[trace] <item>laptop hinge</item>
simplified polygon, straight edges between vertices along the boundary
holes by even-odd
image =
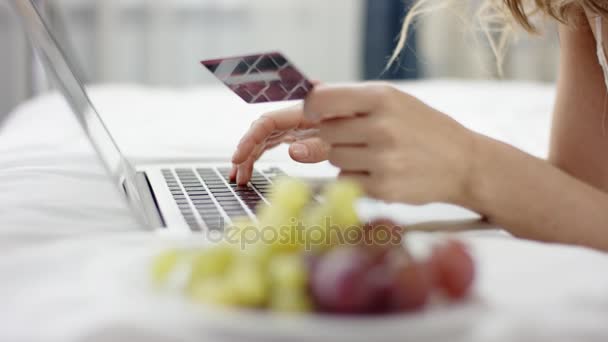
[[[143,172],[137,172],[135,176],[135,185],[139,194],[147,223],[152,227],[166,227],[165,221],[161,214],[159,206],[153,191],[147,175]]]

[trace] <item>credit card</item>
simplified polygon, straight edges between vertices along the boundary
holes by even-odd
[[[202,61],[201,63],[236,94],[246,102],[250,104],[304,99],[313,88],[313,84],[282,54],[278,52],[233,57]]]

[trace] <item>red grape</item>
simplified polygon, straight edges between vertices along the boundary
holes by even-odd
[[[402,247],[402,243],[404,228],[390,220],[377,220],[371,222],[364,226],[364,234],[365,239],[364,243],[368,246],[373,246],[377,248],[387,248]]]
[[[450,241],[442,246],[435,247],[430,262],[430,267],[435,269],[435,281],[437,286],[444,290],[449,297],[456,299],[460,299],[466,296],[471,289],[475,275],[475,268],[473,260],[465,245],[457,241]]]
[[[311,277],[311,285],[312,295],[318,308],[324,311],[332,313],[357,314],[374,312],[378,309],[378,305],[382,300],[386,287],[382,283],[386,277],[384,273],[385,269],[381,264],[382,258],[378,257],[377,253],[370,253],[370,251],[360,247],[344,247],[329,251],[317,262]]]
[[[391,300],[391,305],[395,311],[413,311],[423,308],[426,304],[430,296],[432,289],[432,283],[431,276],[429,272],[429,267],[425,264],[412,261],[402,267],[395,275],[392,289]]]

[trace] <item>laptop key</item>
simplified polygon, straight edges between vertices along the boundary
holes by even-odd
[[[222,209],[227,212],[232,211],[239,211],[244,210],[243,207],[244,206],[222,206]]]
[[[196,200],[200,200],[209,199],[212,197],[207,193],[203,193],[201,194],[189,194],[189,196],[193,201]]]
[[[243,211],[244,212],[230,213],[228,215],[231,219],[235,219],[244,218],[248,217],[247,213]]]
[[[205,223],[210,230],[220,230],[218,231],[224,230],[225,224],[223,221],[208,221],[210,222],[205,222]]]
[[[190,195],[208,195],[208,192],[204,190],[187,190],[186,192]]]
[[[227,188],[225,184],[221,184],[217,183],[219,184],[206,184],[208,188],[212,190],[214,189],[218,190],[221,189],[225,189]]]
[[[193,203],[198,204],[215,204],[210,196],[196,196],[191,198]]]
[[[242,197],[255,196],[259,196],[257,192],[252,189],[253,190],[247,191],[236,191],[236,193],[237,195]]]
[[[228,205],[233,204],[240,205],[240,203],[237,199],[233,198],[218,198],[218,202],[222,205]]]
[[[204,210],[210,212],[219,212],[219,210],[217,206],[213,203],[204,203],[200,204],[195,204],[195,207],[200,210]]]
[[[209,199],[210,200],[193,200],[193,204],[196,206],[207,207],[216,207],[215,203]]]
[[[230,193],[221,193],[215,194],[214,192],[214,197],[219,200],[230,199],[235,199],[235,198],[234,194]]]
[[[218,212],[217,208],[213,207],[209,207],[195,206],[196,210],[202,215],[203,213],[207,214],[216,213]]]
[[[196,232],[200,232],[201,230],[201,228],[198,222],[192,222],[187,224],[192,231]]]
[[[196,181],[192,180],[193,181],[182,181],[182,183],[184,186],[184,187],[201,186],[202,186],[201,182],[200,181]]]
[[[202,216],[203,221],[207,224],[215,224],[222,225],[224,224],[225,220],[222,216]]]
[[[186,188],[186,192],[201,191],[207,192],[207,189],[198,187],[194,187],[196,188]]]
[[[211,189],[211,192],[214,194],[224,194],[229,193],[227,194],[232,194],[232,191],[228,188],[224,188],[220,189]]]
[[[215,204],[211,198],[212,197],[194,197],[193,199],[192,197],[192,202],[196,205],[211,205],[215,206]]]

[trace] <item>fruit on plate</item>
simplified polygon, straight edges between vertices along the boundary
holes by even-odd
[[[391,292],[390,305],[393,311],[411,311],[423,308],[426,304],[433,290],[433,282],[429,265],[412,260],[401,266],[391,277]]]
[[[151,270],[151,274],[153,281],[157,284],[161,284],[167,281],[172,271],[175,267],[179,260],[179,256],[180,252],[174,249],[169,250],[165,251],[155,257],[153,261]]]
[[[466,296],[472,287],[475,275],[475,268],[473,260],[465,245],[458,241],[452,240],[442,245],[436,246],[433,251],[430,262],[435,269],[435,276],[438,287],[442,289],[449,297],[457,299]]]
[[[246,307],[263,307],[267,301],[269,296],[269,283],[261,265],[254,261],[241,257],[231,267],[226,277],[228,287],[233,293],[240,305]]]
[[[348,181],[342,181],[340,182],[332,183],[322,192],[327,205],[323,206],[327,210],[331,223],[343,228],[348,228],[362,225],[361,222],[356,211],[356,201],[364,195],[360,187],[355,183]]]
[[[370,253],[363,247],[353,247],[334,248],[322,256],[311,275],[311,292],[316,305],[323,312],[351,314],[364,313],[372,311],[377,303],[382,300],[386,287],[383,282],[386,278],[386,270],[382,264],[383,256]]]
[[[247,219],[237,220],[226,232],[224,241],[198,250],[170,250],[162,253],[153,260],[150,277],[159,285],[169,283],[174,273],[187,270],[183,290],[192,302],[223,307],[258,309],[286,313],[317,312],[329,314],[366,315],[416,311],[424,308],[432,295],[443,295],[451,299],[464,299],[471,290],[475,275],[474,261],[465,245],[453,240],[435,246],[430,256],[422,261],[411,256],[402,240],[403,228],[387,219],[368,223],[361,222],[356,212],[356,203],[363,194],[357,184],[345,181],[336,182],[325,188],[320,202],[312,201],[312,192],[306,184],[294,179],[282,179],[275,184],[270,196],[271,204],[258,208],[258,222]]]
[[[240,304],[239,300],[231,290],[230,283],[221,277],[212,277],[192,285],[191,289],[189,293],[191,300],[196,303],[219,306],[224,306],[228,307],[232,306],[236,306]]]
[[[269,267],[269,275],[271,280],[275,287],[287,289],[302,290],[306,289],[308,282],[308,276],[305,261],[301,255],[297,254],[293,254],[291,255],[280,255],[271,260]]]
[[[331,249],[333,246],[344,244],[346,235],[348,230],[357,230],[363,234],[362,223],[356,211],[356,201],[364,195],[361,189],[356,183],[348,181],[340,181],[329,185],[322,191],[323,204],[309,208],[304,214],[303,221],[308,228],[308,232],[307,236],[310,240],[315,242],[312,247],[316,249],[323,250]]]

